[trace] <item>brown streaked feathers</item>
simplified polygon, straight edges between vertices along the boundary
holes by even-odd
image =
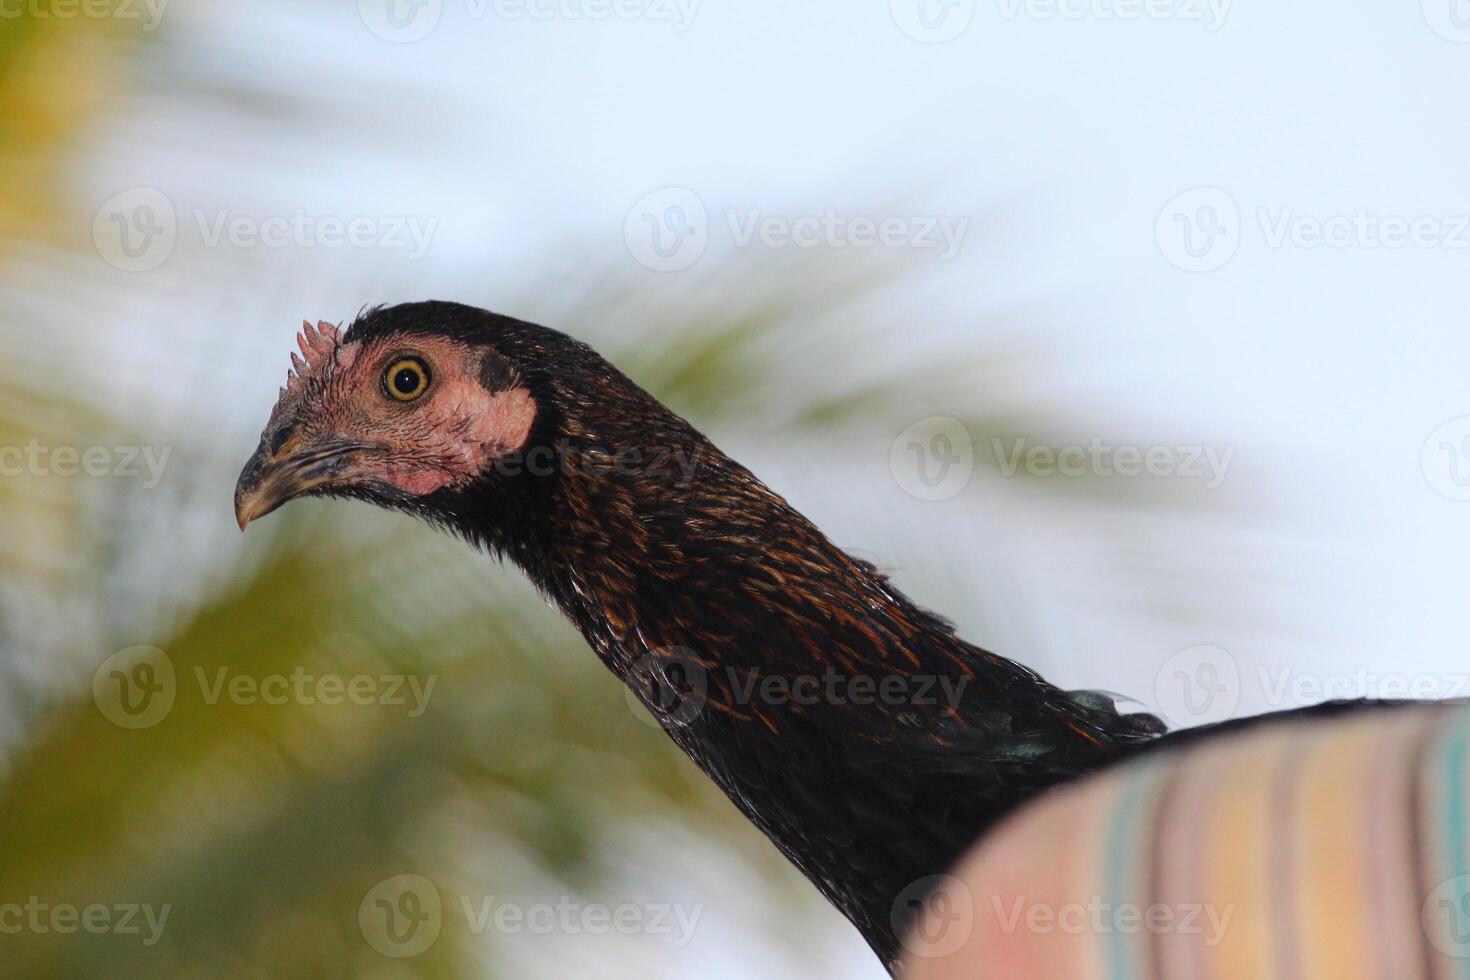
[[[944,620],[915,606],[870,565],[846,554],[771,489],[585,345],[556,331],[458,304],[427,302],[367,311],[341,337],[320,327],[303,335],[307,371],[356,347],[356,371],[334,371],[334,388],[350,373],[364,384],[385,350],[429,348],[481,351],[474,383],[487,399],[522,390],[530,405],[522,438],[502,440],[477,475],[417,493],[374,473],[375,456],[363,459],[350,482],[316,484],[310,492],[361,498],[413,514],[513,560],[566,613],[604,663],[635,690],[676,742],[858,929],[890,968],[896,967],[916,881],[945,872],[987,828],[1037,792],[1105,765],[1153,739],[1164,728],[1153,716],[1121,714],[1106,697],[1065,693],[1019,664],[963,642]],[[267,459],[264,445],[241,478],[253,494],[283,461]],[[404,423],[390,433],[399,454],[439,436]],[[353,422],[351,440],[369,440],[372,428]],[[312,439],[343,438],[341,432],[317,431]]]

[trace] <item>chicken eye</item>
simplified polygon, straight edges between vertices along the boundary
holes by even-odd
[[[396,400],[405,402],[414,400],[421,396],[429,385],[430,377],[427,365],[417,358],[402,358],[390,365],[384,375],[383,383],[388,394]]]

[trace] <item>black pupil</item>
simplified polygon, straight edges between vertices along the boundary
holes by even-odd
[[[396,391],[405,395],[413,394],[418,390],[420,383],[420,373],[415,369],[405,367],[396,372],[393,379],[393,385]]]

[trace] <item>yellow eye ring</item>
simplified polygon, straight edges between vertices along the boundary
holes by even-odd
[[[389,396],[400,402],[408,402],[419,398],[430,385],[430,373],[428,367],[422,360],[414,357],[404,357],[393,362],[386,370],[383,376],[383,387]]]

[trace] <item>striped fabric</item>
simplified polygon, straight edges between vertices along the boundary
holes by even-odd
[[[931,897],[931,914],[909,942],[911,980],[1052,978],[1111,980],[1470,980],[1470,707],[1428,706],[1356,713],[1328,720],[1289,720],[1154,756],[1046,797],[998,829]]]

